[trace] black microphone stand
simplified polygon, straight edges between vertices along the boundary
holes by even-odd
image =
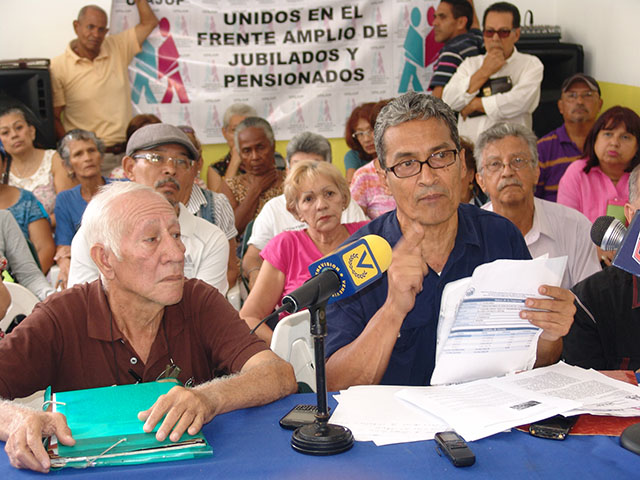
[[[294,450],[305,454],[318,455],[331,455],[345,452],[353,446],[354,440],[352,433],[348,428],[328,423],[329,419],[327,396],[324,347],[324,340],[327,334],[326,315],[327,300],[309,307],[311,320],[310,325],[311,334],[314,340],[317,400],[318,413],[314,423],[298,427],[292,435],[291,444]]]

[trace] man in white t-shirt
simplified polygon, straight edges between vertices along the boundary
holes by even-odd
[[[227,273],[227,265],[229,250],[229,242],[220,228],[204,219],[191,214],[183,204],[179,202],[184,185],[194,181],[189,172],[198,156],[198,152],[184,132],[171,125],[160,123],[145,126],[134,133],[127,143],[126,155],[123,160],[123,166],[126,176],[132,181],[152,187],[164,195],[175,208],[180,226],[180,236],[185,247],[184,272],[185,277],[201,279],[218,289],[224,296],[228,290]],[[84,227],[82,225],[72,240],[68,286],[92,281],[98,278],[99,272],[91,257]]]
[[[247,248],[242,261],[242,275],[249,280],[249,289],[253,286],[263,260],[260,256],[260,252],[272,238],[284,231],[293,230],[300,230],[307,227],[306,223],[298,221],[286,208],[286,201],[284,194],[267,201],[254,221]],[[288,170],[297,162],[304,160],[326,161],[331,163],[332,159],[331,150],[331,145],[325,137],[311,132],[303,132],[293,137],[287,145],[286,160]],[[363,211],[352,198],[342,217],[342,223],[350,223],[368,220]]]

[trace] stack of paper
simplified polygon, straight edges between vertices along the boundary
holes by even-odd
[[[412,405],[397,398],[394,394],[403,388],[395,386],[357,386],[341,392],[333,397],[339,402],[331,418],[330,423],[341,425],[349,428],[357,441],[373,441],[378,445],[426,440],[433,439],[435,433],[449,429],[446,423],[430,414]]]
[[[535,362],[537,342],[542,330],[519,316],[527,298],[540,298],[538,291],[540,285],[560,286],[568,257],[549,258],[540,257],[534,260],[499,260],[478,266],[471,277],[448,283],[443,292],[438,324],[435,368],[430,383],[436,385],[467,382],[481,378],[487,378],[532,368]]]
[[[453,428],[468,441],[474,441],[517,426],[544,419],[558,414],[569,415],[588,413],[595,415],[640,416],[640,387],[610,378],[598,372],[567,365],[561,362],[555,365],[497,378],[484,379],[457,385],[422,387],[370,386],[352,387],[336,396],[338,403],[330,422],[348,427],[357,441],[373,441],[379,445],[432,439],[436,432]]]

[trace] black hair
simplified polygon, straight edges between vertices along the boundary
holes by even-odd
[[[450,5],[452,12],[453,17],[457,19],[461,17],[466,17],[467,19],[466,25],[465,27],[467,31],[470,30],[471,26],[473,22],[473,18],[474,14],[473,7],[468,0],[441,0],[441,1]]]
[[[511,13],[512,15],[512,28],[514,29],[520,27],[520,14],[518,8],[514,5],[510,3],[506,2],[496,2],[488,7],[485,11],[483,17],[483,28],[486,21],[487,14],[490,12]]]

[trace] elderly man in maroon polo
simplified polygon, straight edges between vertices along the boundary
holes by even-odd
[[[163,196],[150,188],[133,182],[116,182],[95,196],[82,217],[88,232],[92,258],[100,270],[100,279],[65,290],[42,303],[8,336],[0,342],[0,397],[8,399],[26,396],[49,385],[56,391],[153,381],[168,367],[180,371],[177,378],[183,383],[193,380],[195,388],[175,387],[138,415],[144,430],[150,432],[161,421],[156,437],[160,442],[167,437],[176,442],[185,431],[195,434],[216,415],[233,410],[267,403],[294,392],[297,388],[292,368],[268,349],[265,343],[253,335],[235,310],[215,288],[200,280],[184,278],[183,269],[185,248],[180,239],[180,226],[175,210]],[[75,442],[63,416],[58,413],[34,411],[5,400],[0,405],[0,440],[4,440],[11,465],[46,472],[51,465],[42,444],[42,437],[55,434],[60,442],[71,446]]]

